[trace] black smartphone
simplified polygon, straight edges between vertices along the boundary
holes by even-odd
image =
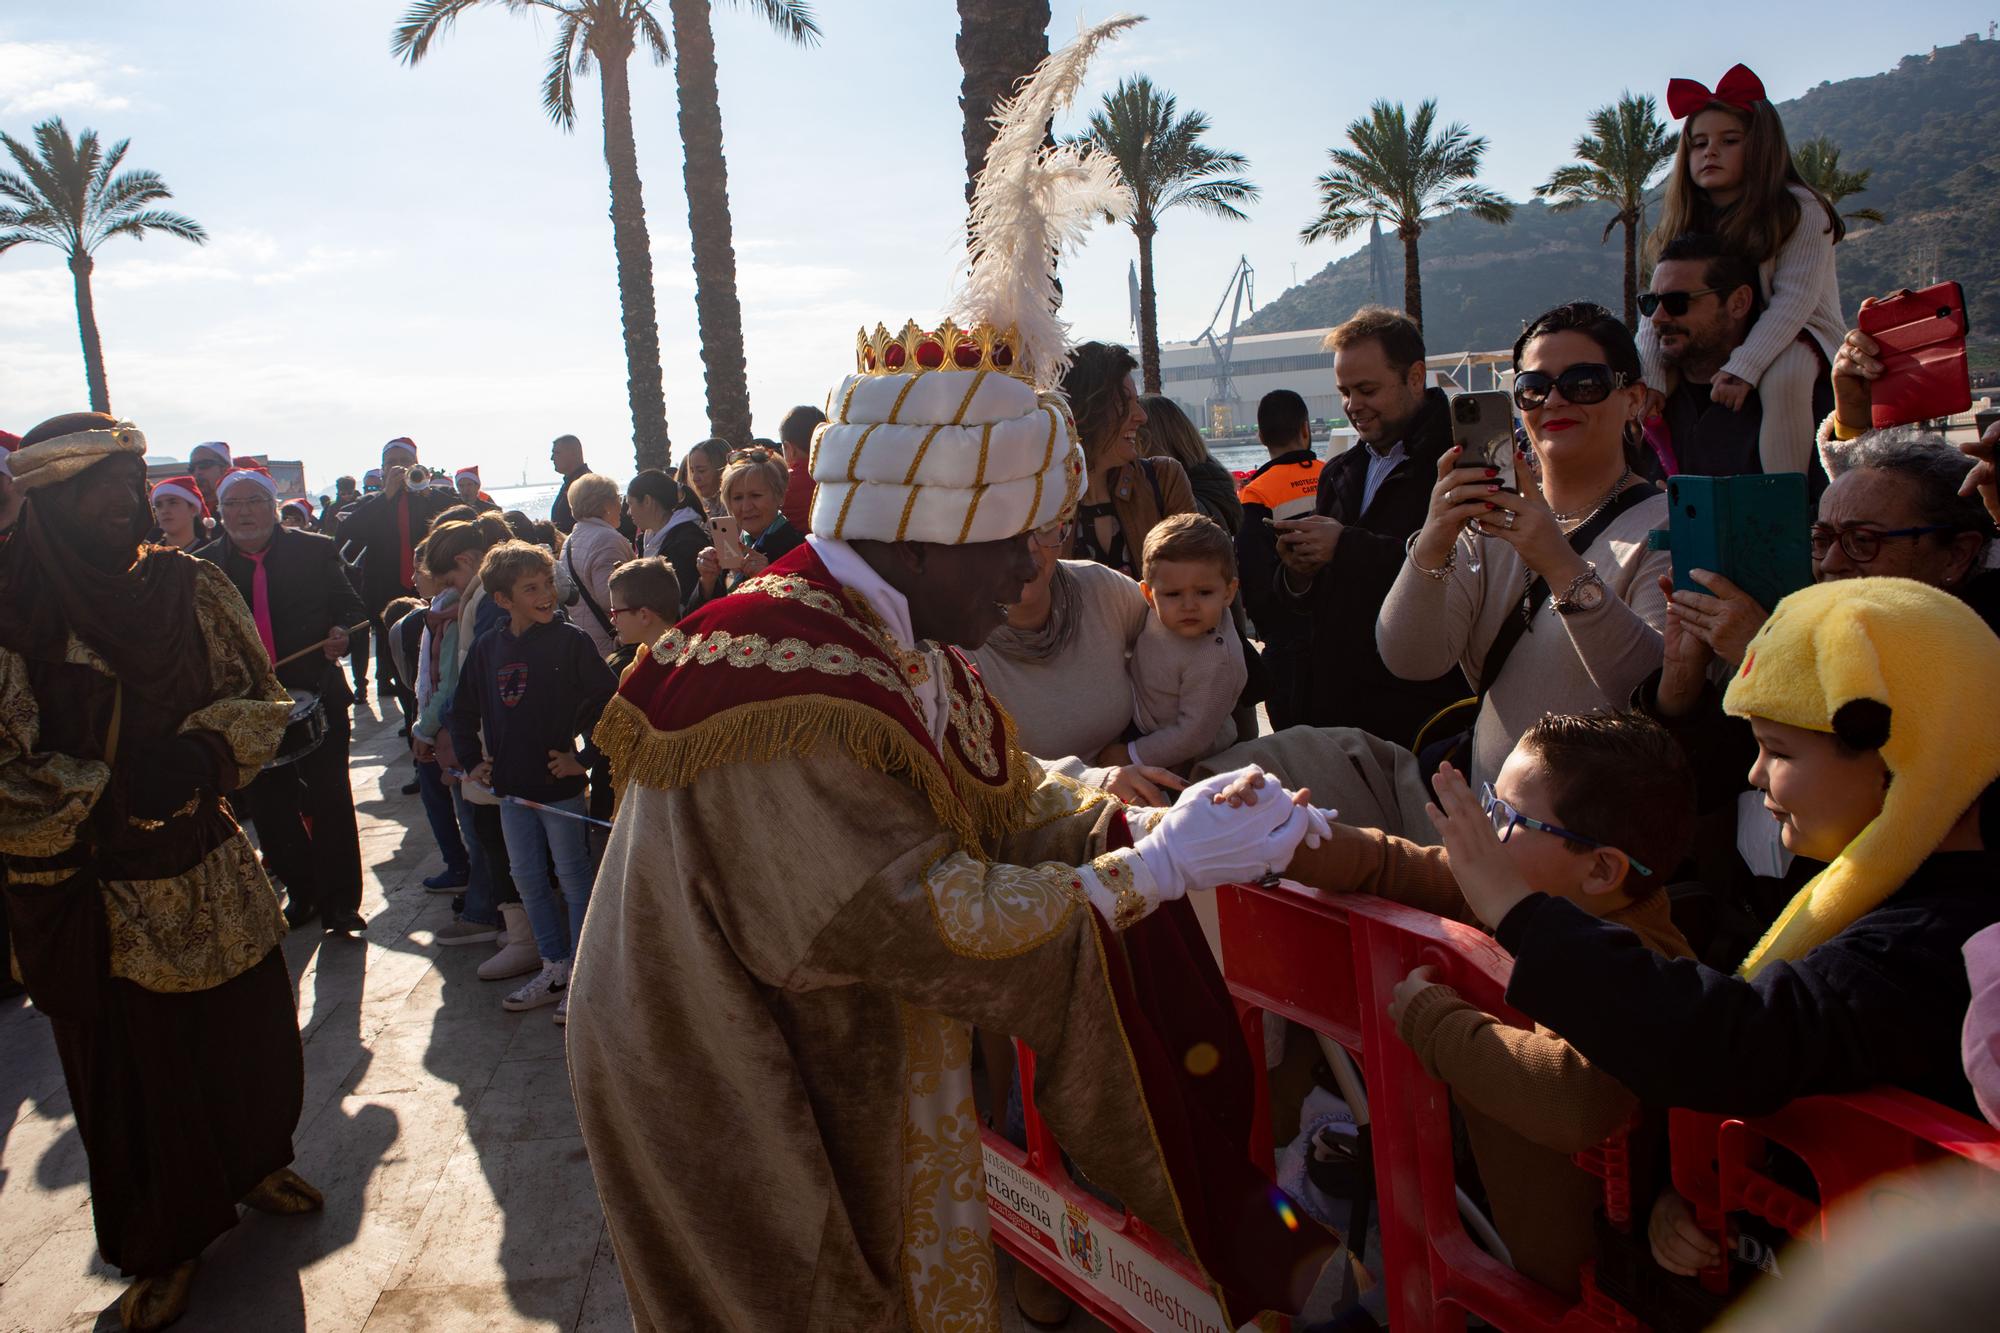
[[[1450,402],[1452,440],[1462,451],[1459,466],[1493,468],[1498,474],[1494,481],[1504,490],[1518,493],[1516,467],[1513,405],[1507,393],[1496,390],[1463,392],[1453,396]]]

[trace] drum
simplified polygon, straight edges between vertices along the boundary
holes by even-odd
[[[276,753],[263,767],[269,769],[293,763],[314,751],[325,739],[327,723],[320,694],[310,691],[294,688],[289,690],[293,703],[286,728]]]

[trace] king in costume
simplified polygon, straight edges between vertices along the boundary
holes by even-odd
[[[148,525],[141,432],[108,416],[78,413],[31,430],[11,464],[28,501],[13,537],[0,552],[0,852],[14,963],[36,1006],[49,1018],[88,1162],[93,1216],[103,1259],[137,1279],[118,1306],[125,1329],[161,1328],[184,1311],[196,1259],[208,1242],[237,1223],[239,1202],[270,1212],[311,1212],[321,1199],[289,1166],[304,1084],[291,982],[279,946],[286,929],[272,888],[221,798],[254,778],[276,749],[290,708],[243,601],[220,569],[173,548],[138,546]]]
[[[814,534],[805,546],[677,625],[640,656],[598,728],[622,796],[573,978],[567,1043],[579,1117],[638,1329],[985,1330],[999,1327],[968,1025],[1018,1036],[1036,1051],[1036,1102],[1083,1173],[1196,1258],[1232,1327],[1267,1307],[1291,1311],[1338,1246],[1325,1231],[1288,1229],[1248,1157],[1251,1058],[1184,892],[1283,867],[1318,815],[1281,800],[1235,808],[1209,799],[1237,774],[1195,787],[1171,811],[1139,810],[1040,770],[959,649],[984,639],[1032,574],[1031,532],[1073,510],[1083,468],[1067,406],[1046,391],[1062,365],[1046,261],[1056,228],[975,228],[974,272],[958,324],[867,337],[813,444]],[[1074,150],[1040,148],[1041,128],[1110,24],[1050,59],[1006,114],[982,191],[1009,150],[1028,172],[1075,174],[1072,221],[1103,211],[1113,184]],[[1202,1042],[1220,1053],[1220,1068],[1193,1078],[1184,1056]]]

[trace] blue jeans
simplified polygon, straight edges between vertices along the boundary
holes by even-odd
[[[434,762],[419,762],[415,765],[420,787],[421,800],[435,839],[442,854],[447,872],[464,873],[468,868],[467,838],[462,839],[454,813],[454,793],[457,789],[444,782],[440,766]]]
[[[461,783],[449,785],[450,798],[457,818],[467,861],[468,876],[461,916],[465,921],[484,926],[498,925],[497,897],[491,868],[484,848],[479,840],[474,822],[473,805],[463,796],[463,787]]]
[[[589,825],[580,820],[504,802],[499,809],[512,875],[529,918],[540,955],[546,963],[571,960],[580,936],[593,882],[593,872],[588,840]],[[585,813],[586,798],[582,795],[548,805],[580,815]],[[549,863],[552,858],[567,918],[566,924],[550,882]]]

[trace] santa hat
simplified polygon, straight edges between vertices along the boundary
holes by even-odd
[[[1071,412],[1056,390],[1068,363],[1067,328],[1058,316],[1050,253],[1070,251],[1096,218],[1125,215],[1132,201],[1109,158],[1066,145],[1044,146],[1045,126],[1076,97],[1095,47],[1139,20],[1125,16],[1085,30],[1073,45],[1048,57],[995,115],[996,133],[973,194],[968,275],[949,319],[931,328],[909,321],[897,335],[882,327],[858,337],[857,368],[830,397],[830,420],[816,428],[808,469],[817,485],[811,512],[811,531],[836,538],[966,544],[1011,538],[1070,512],[1083,488],[1084,463]]]
[[[310,501],[302,498],[294,498],[284,502],[283,508],[295,509],[300,513],[310,522],[316,517],[316,513]]]
[[[121,453],[144,456],[145,436],[128,421],[121,421],[112,426],[84,430],[22,446],[12,452],[9,469],[19,488],[27,490],[64,481],[80,473],[107,457]]]
[[[166,478],[155,485],[150,492],[150,500],[156,502],[164,495],[184,500],[198,510],[203,517],[208,516],[208,506],[193,476],[184,475]]]
[[[480,475],[478,465],[458,469],[453,475],[453,484],[457,485],[469,479],[477,486],[480,482]]]
[[[407,437],[397,437],[387,442],[383,447],[382,454],[384,466],[389,466],[389,455],[392,450],[400,450],[407,451],[413,461],[419,457],[416,445]]]
[[[232,490],[248,485],[261,491],[273,502],[277,500],[278,490],[275,480],[265,468],[252,464],[232,469],[219,480],[216,487],[218,502],[225,501]]]
[[[362,483],[364,488],[371,486],[379,489],[383,483],[383,474],[381,468],[370,468],[364,474]]]
[[[20,437],[8,432],[0,431],[0,477],[11,479],[13,475],[11,463],[11,455],[20,445]]]
[[[1879,751],[1891,778],[1880,813],[1799,892],[1745,959],[1739,971],[1750,977],[1774,959],[1797,960],[1859,919],[1899,890],[2000,771],[2000,640],[1963,600],[1910,579],[1879,577],[1824,581],[1783,598],[1751,642],[1724,699],[1725,712],[1831,734],[1849,748]]]
[[[205,453],[226,468],[233,465],[233,457],[230,445],[221,441],[209,441],[195,445],[190,454],[190,468],[196,466]]]

